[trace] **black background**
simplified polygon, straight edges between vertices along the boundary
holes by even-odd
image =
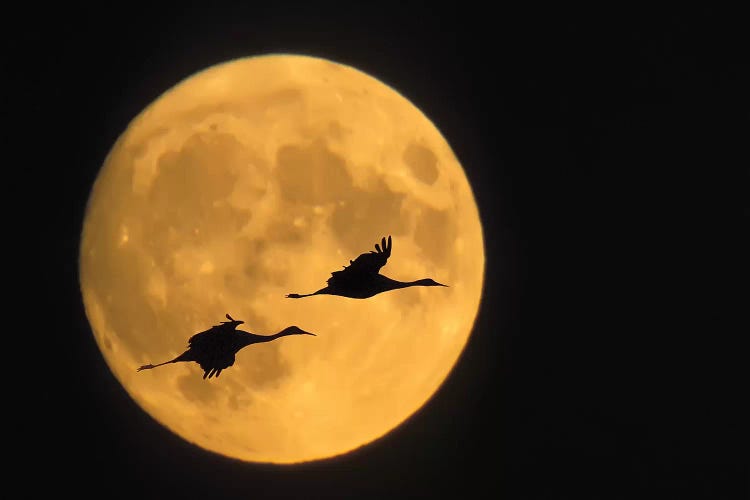
[[[746,296],[743,255],[748,213],[746,29],[738,13],[705,8],[692,11],[491,8],[463,2],[442,7],[380,4],[325,8],[320,3],[275,3],[226,8],[211,4],[11,9],[5,12],[4,50],[6,166],[6,267],[13,279],[8,288],[6,362],[8,437],[11,474],[31,496],[49,493],[124,498],[406,498],[457,495],[470,498],[748,498],[748,467],[740,388],[743,357],[736,341],[749,331],[735,316]],[[168,88],[197,71],[224,60],[269,52],[291,52],[325,57],[357,67],[396,88],[429,116],[451,144],[473,186],[483,220],[487,262],[483,302],[471,339],[450,378],[428,404],[390,435],[347,456],[288,468],[244,464],[198,449],[165,430],[133,403],[108,370],[88,328],[77,284],[78,241],[88,192],[108,150],[133,117]]]

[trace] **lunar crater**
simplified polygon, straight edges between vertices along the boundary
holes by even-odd
[[[411,141],[403,153],[403,160],[410,168],[412,173],[417,179],[426,184],[431,185],[438,179],[439,173],[437,166],[437,157],[434,152],[426,147]]]

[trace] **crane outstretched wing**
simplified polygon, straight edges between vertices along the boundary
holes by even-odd
[[[205,359],[199,362],[200,366],[204,371],[203,379],[210,378],[214,376],[218,377],[220,375],[221,371],[233,365],[235,361],[235,357],[233,353],[230,352],[213,358]]]
[[[330,285],[339,284],[352,281],[357,281],[362,278],[377,274],[386,263],[391,254],[392,244],[391,235],[387,239],[382,237],[380,245],[375,243],[376,251],[371,251],[361,254],[355,259],[350,261],[350,266],[344,266],[343,270],[332,272],[330,278],[326,281]]]
[[[231,321],[223,321],[219,324],[212,327],[206,330],[195,334],[188,339],[188,344],[191,348],[206,349],[210,350],[215,345],[221,344],[223,335],[221,335],[235,331],[237,326],[245,322],[240,320],[235,320],[228,314],[225,316]]]
[[[203,378],[212,378],[214,375],[218,377],[222,370],[234,364],[235,358],[234,354],[231,350],[231,336],[238,325],[244,323],[242,320],[235,320],[228,314],[225,315],[229,321],[223,321],[219,324],[213,326],[207,330],[198,333],[189,338],[188,342],[190,351],[204,372]]]

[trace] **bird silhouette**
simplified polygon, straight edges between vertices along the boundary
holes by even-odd
[[[326,287],[309,294],[303,294],[291,293],[286,295],[287,298],[300,298],[323,294],[340,296],[358,299],[365,299],[383,292],[414,286],[448,286],[428,278],[405,282],[392,279],[379,273],[379,271],[386,263],[391,254],[392,244],[391,235],[388,239],[382,238],[380,245],[375,243],[376,251],[370,251],[360,255],[342,270],[332,272]]]
[[[235,361],[235,354],[244,347],[256,343],[269,342],[284,336],[302,334],[315,336],[315,334],[303,330],[296,326],[290,326],[273,335],[258,335],[235,329],[245,321],[233,319],[230,315],[226,314],[228,321],[223,321],[218,325],[213,326],[209,329],[196,334],[189,338],[188,343],[189,347],[186,351],[172,360],[157,364],[149,364],[139,367],[137,371],[151,369],[171,363],[182,362],[197,362],[204,371],[203,379],[220,376],[221,371],[233,365]]]

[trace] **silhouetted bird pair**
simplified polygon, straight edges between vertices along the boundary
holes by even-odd
[[[172,360],[154,365],[150,364],[141,366],[137,371],[149,369],[171,363],[196,361],[204,371],[203,379],[220,376],[221,371],[233,365],[235,361],[235,354],[244,347],[255,343],[268,342],[284,336],[304,334],[315,335],[296,326],[290,326],[273,335],[258,335],[235,329],[244,321],[234,320],[229,314],[225,314],[229,321],[223,321],[207,330],[193,335],[188,341],[189,348],[183,353]],[[361,254],[342,270],[333,272],[327,282],[327,286],[315,292],[307,294],[289,293],[286,297],[295,299],[317,295],[334,295],[358,299],[365,299],[384,292],[414,286],[447,286],[428,278],[406,282],[394,280],[378,273],[386,263],[391,254],[392,244],[391,235],[388,239],[382,238],[380,245],[375,245],[376,250]]]

